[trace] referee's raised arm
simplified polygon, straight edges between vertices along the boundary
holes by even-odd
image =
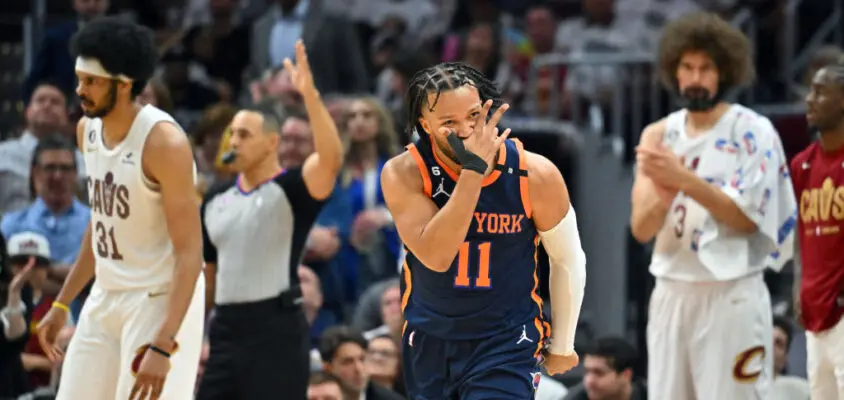
[[[209,330],[210,354],[197,396],[197,400],[236,399],[305,398],[310,361],[309,350],[310,341],[309,326],[301,307],[302,297],[297,270],[303,256],[308,235],[325,201],[332,194],[343,160],[343,148],[335,124],[322,102],[313,82],[304,47],[300,41],[296,46],[296,64],[287,59],[284,63],[294,84],[304,99],[307,114],[290,112],[286,121],[310,122],[316,152],[308,156],[302,166],[281,166],[278,157],[281,127],[285,122],[271,109],[256,108],[238,111],[231,123],[230,151],[224,159],[238,175],[234,181],[217,183],[208,190],[201,208],[204,255],[208,285],[207,301],[216,311]]]
[[[311,121],[315,150],[306,160],[302,168],[302,174],[309,194],[316,199],[323,200],[329,197],[335,186],[337,177],[343,164],[343,146],[338,133],[337,127],[325,106],[321,100],[320,95],[314,84],[304,45],[300,39],[296,44],[296,66],[288,58],[284,62],[284,67],[290,75],[292,82],[303,98],[308,116]]]

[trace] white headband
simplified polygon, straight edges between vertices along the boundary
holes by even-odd
[[[81,56],[76,58],[75,71],[82,72],[91,75],[110,79],[114,79],[126,82],[132,82],[133,80],[124,74],[114,75],[108,72],[96,58],[86,58]]]

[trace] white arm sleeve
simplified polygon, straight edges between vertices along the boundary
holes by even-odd
[[[549,285],[551,301],[552,334],[550,351],[555,354],[567,355],[574,351],[574,339],[578,320],[583,299],[586,276],[586,258],[582,248],[574,210],[571,206],[565,217],[554,227],[547,231],[538,233],[549,257],[550,267]]]

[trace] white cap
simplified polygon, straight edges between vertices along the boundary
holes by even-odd
[[[50,261],[51,257],[50,246],[47,239],[42,235],[32,232],[23,232],[12,235],[8,240],[7,247],[9,257],[28,256],[40,257]]]

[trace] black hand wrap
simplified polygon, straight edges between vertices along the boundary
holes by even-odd
[[[485,175],[488,165],[484,160],[475,154],[467,150],[464,145],[462,140],[457,135],[452,132],[447,136],[447,140],[461,165],[462,169],[465,169],[476,172],[482,175]]]

